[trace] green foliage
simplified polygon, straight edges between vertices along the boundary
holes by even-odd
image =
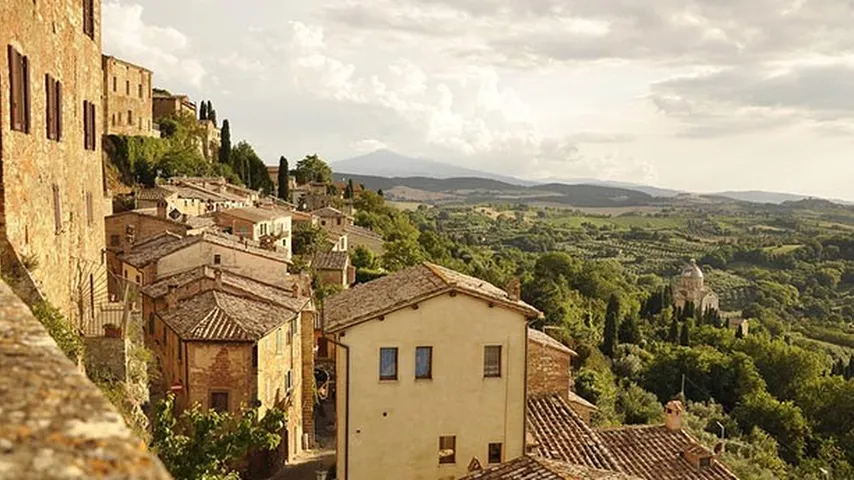
[[[647,424],[656,423],[662,420],[663,414],[663,409],[661,404],[655,395],[643,389],[635,383],[628,383],[623,385],[618,391],[616,401],[616,408],[617,412],[623,419],[623,423],[628,424]]]
[[[350,255],[352,265],[358,269],[375,269],[377,266],[377,260],[375,254],[364,246],[359,245],[354,249]]]
[[[294,171],[297,183],[301,185],[311,182],[331,183],[332,179],[332,171],[326,162],[315,154],[307,156],[298,162]]]
[[[294,255],[305,256],[311,256],[325,248],[327,235],[326,231],[321,227],[312,225],[306,222],[298,222],[293,224],[292,239],[292,251]]]
[[[637,318],[633,315],[627,315],[620,325],[618,336],[620,343],[637,344],[641,343],[641,335]]]
[[[679,342],[681,346],[690,346],[690,333],[693,322],[690,318],[683,321],[681,327],[680,333]]]
[[[254,190],[261,190],[266,194],[273,193],[273,184],[268,172],[266,166],[251,146],[246,141],[241,141],[232,150],[230,158],[232,167],[247,187]]]
[[[221,130],[221,142],[219,154],[219,162],[222,164],[227,165],[233,168],[233,165],[231,159],[232,145],[230,127],[230,123],[228,119],[224,119]]]
[[[276,409],[270,409],[260,418],[257,409],[244,409],[237,415],[202,409],[197,405],[183,412],[176,418],[174,411],[174,397],[170,395],[158,404],[153,422],[151,447],[157,454],[171,474],[176,478],[191,480],[226,479],[237,479],[236,465],[250,451],[256,449],[271,450],[277,447],[281,440],[280,434],[285,424],[285,413]]]
[[[277,179],[278,187],[277,193],[279,198],[285,201],[289,201],[290,196],[289,193],[289,171],[288,160],[284,156],[280,156],[278,175]]]
[[[617,343],[618,325],[621,309],[620,298],[615,294],[610,297],[608,302],[606,314],[603,345],[602,350],[604,354],[610,357],[614,356]]]
[[[743,352],[751,357],[767,384],[769,392],[778,398],[787,400],[797,398],[797,391],[812,380],[821,376],[826,372],[827,368],[824,357],[818,354],[779,340],[771,340],[757,335],[753,335],[734,344],[735,350]]]
[[[39,302],[32,307],[33,314],[42,324],[51,336],[56,342],[60,349],[71,361],[76,363],[82,358],[84,350],[83,342],[79,333],[76,329],[62,314],[57,308],[46,302]]]

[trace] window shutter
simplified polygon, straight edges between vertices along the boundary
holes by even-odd
[[[53,85],[50,76],[46,74],[45,77],[46,106],[46,130],[48,139],[54,139],[54,133],[53,129],[54,125],[53,112],[54,107],[53,94]]]
[[[59,188],[57,184],[53,184],[52,188],[53,188],[54,217],[55,221],[55,229],[56,233],[60,233],[62,229],[61,209],[60,200],[60,195]]]
[[[30,133],[30,121],[31,117],[30,112],[30,104],[31,100],[30,89],[30,81],[28,57],[19,55],[18,56],[22,59],[21,63],[23,87],[23,94],[24,98],[23,102],[24,118],[23,116],[24,132],[26,133]]]
[[[10,118],[11,128],[15,130],[22,130],[22,126],[20,123],[20,114],[18,76],[18,71],[19,63],[17,53],[10,44],[7,48],[7,54],[9,65],[10,91]]]
[[[55,81],[55,96],[54,94],[55,110],[54,116],[55,122],[55,136],[57,141],[61,140],[62,136],[62,85],[60,81]]]
[[[96,120],[95,105],[92,103],[89,104],[90,110],[90,131],[91,141],[90,139],[91,150],[96,150]]]
[[[84,149],[89,150],[89,120],[88,118],[89,114],[88,103],[84,99],[83,104],[83,120],[84,126]]]

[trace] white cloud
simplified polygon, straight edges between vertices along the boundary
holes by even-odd
[[[168,82],[176,80],[188,85],[199,86],[206,75],[206,71],[199,60],[192,55],[190,41],[186,35],[174,28],[146,24],[142,18],[144,7],[139,4],[112,1],[103,3],[102,12],[104,29],[103,36],[103,46],[105,53],[139,64],[154,71],[156,82]]]
[[[378,150],[384,149],[388,149],[389,147],[386,143],[376,139],[372,138],[368,138],[359,140],[350,144],[350,148],[354,151],[360,153],[369,153]]]

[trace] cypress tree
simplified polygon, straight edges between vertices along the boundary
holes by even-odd
[[[206,103],[203,99],[200,104],[199,115],[199,120],[206,120],[208,116],[207,113],[208,112]]]
[[[683,346],[690,346],[690,329],[692,321],[688,319],[683,322],[681,329],[679,343]]]
[[[847,366],[845,369],[844,376],[847,380],[848,379],[854,378],[854,355],[851,355]]]
[[[224,119],[221,134],[221,146],[219,154],[219,161],[224,164],[231,165],[230,159],[231,155],[232,143],[231,145],[230,125],[228,119]]]
[[[384,194],[382,189],[378,189],[377,192],[378,196],[383,197],[384,197]]]
[[[283,156],[280,157],[278,175],[277,179],[278,183],[278,197],[284,201],[288,201],[289,195],[289,187],[288,182],[289,172],[288,170],[289,168],[287,159]]]
[[[671,322],[667,338],[667,342],[675,344],[679,341],[679,326],[676,314],[674,316]]]
[[[217,120],[216,111],[211,105],[209,101],[208,106],[208,119],[213,122],[213,123],[216,128],[217,124]]]
[[[352,199],[354,198],[354,186],[352,178],[348,180],[348,182],[347,186],[345,190],[345,198]]]
[[[640,333],[637,321],[634,315],[627,315],[620,325],[618,338],[621,343],[637,344],[640,343]]]
[[[604,331],[604,338],[602,350],[604,354],[610,357],[614,356],[617,344],[618,325],[621,307],[619,298],[616,294],[612,294],[607,305],[605,326]]]

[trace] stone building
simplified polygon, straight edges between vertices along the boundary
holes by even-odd
[[[274,245],[287,254],[287,258],[291,259],[291,239],[292,225],[290,212],[283,209],[271,206],[270,208],[249,207],[220,211],[215,216],[217,224],[227,232],[233,235],[255,241],[265,245]]]
[[[153,106],[152,95],[152,72],[145,68],[105,54],[102,58],[103,80],[103,97],[102,101],[104,107],[102,119],[104,135],[149,136],[159,136],[159,131],[154,129],[152,117]]]
[[[710,309],[719,310],[719,299],[716,293],[706,286],[703,272],[694,259],[692,259],[689,264],[685,265],[679,278],[676,282],[673,288],[673,298],[675,306],[680,309],[684,309],[688,303],[692,303],[695,308],[703,312]]]
[[[525,373],[528,321],[541,314],[514,295],[481,280],[433,264],[425,263],[341,292],[325,300],[322,325],[326,336],[336,343],[337,476],[341,480],[369,478],[456,478],[465,474],[472,458],[487,463],[499,463],[524,455],[525,442]]]
[[[79,294],[89,278],[103,276],[104,220],[105,206],[100,137],[102,133],[101,4],[99,0],[45,0],[35,1],[0,1],[0,58],[0,113],[0,146],[0,263],[5,268],[20,263],[29,269],[38,290],[67,315],[75,319],[81,302],[100,301]]]
[[[211,120],[204,119],[198,121],[202,129],[202,136],[200,144],[202,154],[208,162],[218,161],[218,157],[221,144],[221,130],[217,127],[216,123]]]
[[[155,122],[165,117],[181,114],[196,116],[197,112],[196,104],[191,101],[187,95],[175,95],[158,91],[153,91],[152,100],[152,115]]]
[[[275,405],[287,413],[287,424],[281,449],[288,461],[309,446],[309,440],[302,434],[313,428],[313,422],[305,420],[304,413],[311,417],[313,410],[304,411],[305,390],[311,393],[311,377],[304,379],[303,357],[312,353],[303,351],[303,336],[311,338],[314,319],[309,277],[292,276],[287,284],[275,286],[219,268],[203,266],[162,278],[142,289],[145,343],[153,352],[161,373],[161,383],[154,397],[174,392],[179,410],[197,404],[205,408],[236,412],[243,406],[259,406],[262,413]]]
[[[158,209],[164,208],[166,216],[174,220],[180,219],[184,216],[199,216],[226,209],[239,208],[250,206],[251,202],[246,196],[235,194],[223,189],[214,190],[193,184],[176,181],[175,182],[137,190],[134,195],[136,210],[149,210],[160,215]]]

